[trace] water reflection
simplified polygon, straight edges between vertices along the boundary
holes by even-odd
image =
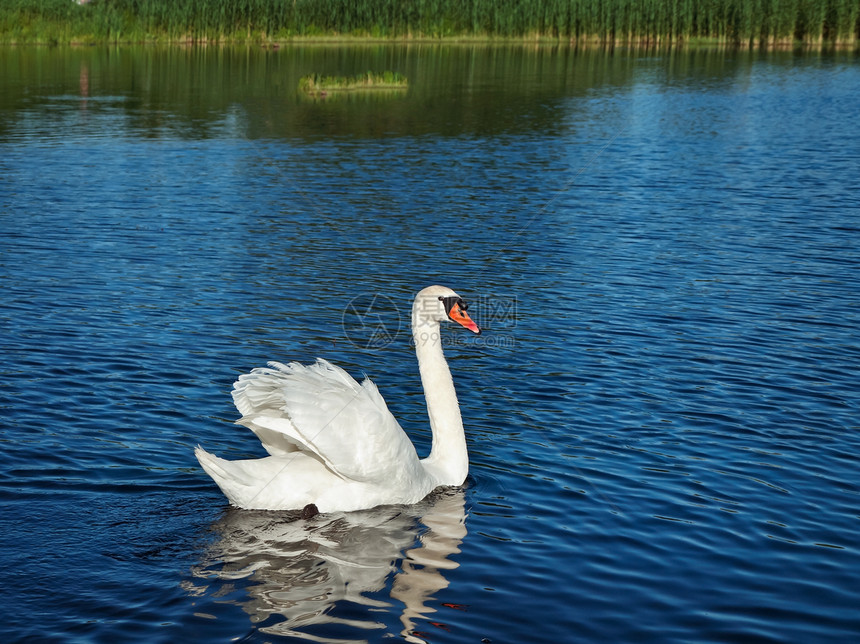
[[[198,580],[208,579],[210,587],[187,589],[195,594],[219,595],[230,585],[245,579],[248,598],[239,603],[261,632],[326,642],[363,641],[362,637],[347,640],[318,635],[315,626],[339,624],[338,633],[344,629],[364,632],[386,628],[385,624],[367,618],[400,610],[401,636],[410,642],[423,642],[419,623],[437,610],[427,603],[449,584],[443,573],[460,565],[451,559],[467,534],[464,491],[460,489],[439,490],[415,506],[390,506],[359,512],[321,515],[309,520],[298,519],[295,514],[229,509],[212,527],[219,536],[205,561],[191,571]],[[340,616],[336,613],[355,616],[355,612],[344,608],[347,602],[367,607],[360,618]]]
[[[29,115],[51,110],[53,132],[66,134],[77,121],[56,121],[71,115],[55,106],[56,97],[82,96],[104,121],[85,131],[92,136],[127,134],[136,138],[175,137],[194,140],[225,138],[306,140],[334,136],[370,138],[432,135],[557,134],[566,113],[565,98],[586,96],[596,88],[625,87],[633,79],[635,60],[628,56],[607,56],[600,50],[577,51],[569,48],[471,45],[454,47],[426,44],[363,46],[298,46],[274,50],[252,47],[182,48],[173,47],[71,48],[59,53],[39,48],[0,48],[0,137],[26,136]],[[411,80],[407,91],[330,95],[324,100],[309,99],[298,87],[300,78],[310,73],[335,76],[359,74],[371,70],[392,70],[403,74]],[[102,97],[123,98],[107,104],[96,103]]]

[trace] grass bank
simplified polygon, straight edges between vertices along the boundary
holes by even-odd
[[[93,0],[81,6],[73,0],[4,0],[0,5],[0,43],[212,42],[221,43],[252,42],[270,43],[296,40],[353,38],[389,40],[451,39],[542,39],[582,43],[587,42],[625,44],[669,44],[705,42],[747,46],[787,45],[791,44],[859,46],[860,40],[860,4],[855,0],[380,0]]]

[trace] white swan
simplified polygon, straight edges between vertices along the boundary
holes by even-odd
[[[440,336],[440,322],[451,320],[478,334],[480,330],[468,315],[465,302],[451,289],[441,286],[429,286],[418,293],[412,307],[412,329],[432,433],[432,447],[429,457],[419,460],[415,448],[390,411],[375,385],[367,378],[360,384],[342,369],[322,359],[311,365],[270,363],[269,368],[258,368],[239,378],[232,393],[235,405],[243,417],[236,422],[253,430],[271,456],[258,459],[227,461],[196,447],[195,453],[203,469],[211,476],[232,504],[242,508],[279,510],[300,509],[314,505],[319,512],[352,511],[384,504],[415,504],[438,486],[461,485],[468,474],[468,457],[463,424],[451,374],[443,354]]]

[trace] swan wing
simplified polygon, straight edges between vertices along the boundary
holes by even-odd
[[[240,377],[234,385],[233,397],[237,408],[244,416],[237,422],[253,430],[270,454],[278,456],[299,450],[313,455],[341,478],[360,482],[391,481],[416,474],[421,468],[415,449],[386,404],[375,385],[367,378],[360,384],[342,369],[320,358],[312,365],[271,362],[267,368],[258,368]]]

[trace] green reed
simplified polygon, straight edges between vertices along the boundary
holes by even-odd
[[[318,74],[306,75],[299,80],[299,89],[307,93],[316,94],[335,91],[376,90],[406,89],[408,85],[408,79],[400,73],[388,71],[377,73],[370,71],[354,76],[322,76]]]
[[[860,36],[860,4],[855,0],[95,0],[80,6],[72,0],[4,0],[0,5],[0,40],[8,42],[131,41],[284,41],[296,38],[332,37],[417,38],[534,38],[621,43],[669,43],[708,40],[737,44],[806,42],[811,43],[858,43]]]

